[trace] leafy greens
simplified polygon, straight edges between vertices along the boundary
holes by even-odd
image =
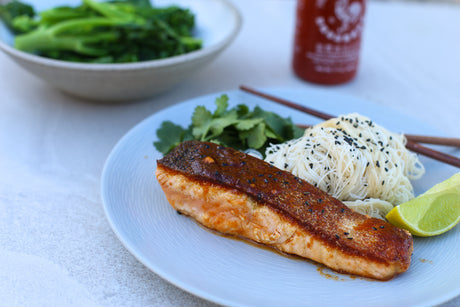
[[[16,0],[0,7],[0,16],[8,27],[16,34],[15,41],[15,48],[42,56],[62,60],[79,62],[110,63],[134,62],[158,59],[174,56],[200,49],[202,45],[201,39],[193,37],[193,30],[195,26],[195,17],[191,11],[177,6],[160,7],[153,7],[148,0],[121,0],[102,2],[98,2],[94,0],[82,0],[82,4],[76,7],[62,6],[43,11],[37,14],[32,7]]]
[[[176,146],[182,142],[189,140],[210,141],[239,150],[253,149],[258,151],[264,156],[266,147],[271,143],[281,143],[294,138],[297,138],[303,135],[304,130],[295,126],[290,118],[284,118],[272,112],[265,111],[258,106],[251,111],[246,105],[241,104],[229,109],[228,99],[228,95],[223,95],[215,99],[216,109],[212,112],[203,106],[197,106],[194,111],[191,119],[191,123],[186,129],[169,121],[164,121],[161,126],[157,131],[158,141],[154,142],[156,149],[162,153],[167,154]]]

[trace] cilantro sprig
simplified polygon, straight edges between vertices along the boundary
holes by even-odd
[[[213,112],[207,109],[203,106],[197,106],[192,114],[191,123],[186,129],[170,121],[164,121],[161,126],[157,131],[158,141],[154,142],[156,149],[162,153],[167,154],[176,146],[182,142],[189,140],[210,141],[225,146],[231,147],[238,150],[256,149],[265,157],[265,148],[271,143],[281,143],[294,138],[297,138],[303,135],[304,130],[295,126],[290,118],[284,118],[272,112],[266,111],[257,106],[251,111],[248,106],[241,104],[229,109],[228,96],[224,94],[216,98],[215,102],[216,108]]]

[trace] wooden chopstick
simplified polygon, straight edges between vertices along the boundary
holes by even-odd
[[[449,155],[435,150],[427,147],[415,142],[411,141],[408,140],[406,144],[406,148],[410,150],[431,158],[459,168],[460,168],[460,159],[454,156]]]
[[[290,101],[274,96],[261,92],[249,87],[245,86],[240,86],[240,89],[244,91],[263,98],[267,99],[303,112],[325,120],[327,120],[335,117],[335,116],[306,107]],[[454,156],[449,155],[424,146],[419,144],[413,139],[408,139],[406,146],[408,149],[423,155],[434,159],[460,168],[460,159]],[[422,142],[429,141],[432,137],[416,136],[419,140],[418,142]],[[450,138],[440,138],[434,137],[438,143],[435,144],[443,145],[447,145],[447,143],[440,143],[444,140]],[[455,140],[454,138],[454,143],[457,144]],[[422,141],[420,141],[421,137]]]
[[[458,147],[460,147],[460,139],[456,138],[439,137],[431,136],[416,135],[410,134],[404,134],[407,139],[414,142],[429,144],[440,145]]]
[[[410,134],[404,134],[407,140],[414,142],[423,143],[427,144],[440,145],[456,147],[460,147],[460,139],[456,138],[439,137],[431,136],[416,135]],[[301,128],[306,129],[312,126],[312,125],[297,124],[297,126]]]
[[[305,106],[300,105],[296,103],[280,98],[270,95],[261,92],[246,86],[240,86],[240,89],[244,91],[258,96],[278,103],[292,108],[319,118],[326,120],[333,118],[335,116],[319,111],[315,110]]]

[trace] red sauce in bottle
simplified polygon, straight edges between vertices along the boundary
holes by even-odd
[[[293,63],[294,72],[301,78],[307,81],[324,84],[337,84],[349,81],[356,75],[358,66],[364,15],[365,11],[365,0],[298,0],[297,9]]]

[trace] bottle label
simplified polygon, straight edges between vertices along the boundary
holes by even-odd
[[[315,71],[323,73],[345,73],[355,71],[359,57],[360,45],[360,38],[363,28],[364,4],[359,0],[316,0],[316,7],[318,14],[314,21],[316,29],[320,37],[316,42],[313,49],[307,52],[306,56],[313,62]]]

